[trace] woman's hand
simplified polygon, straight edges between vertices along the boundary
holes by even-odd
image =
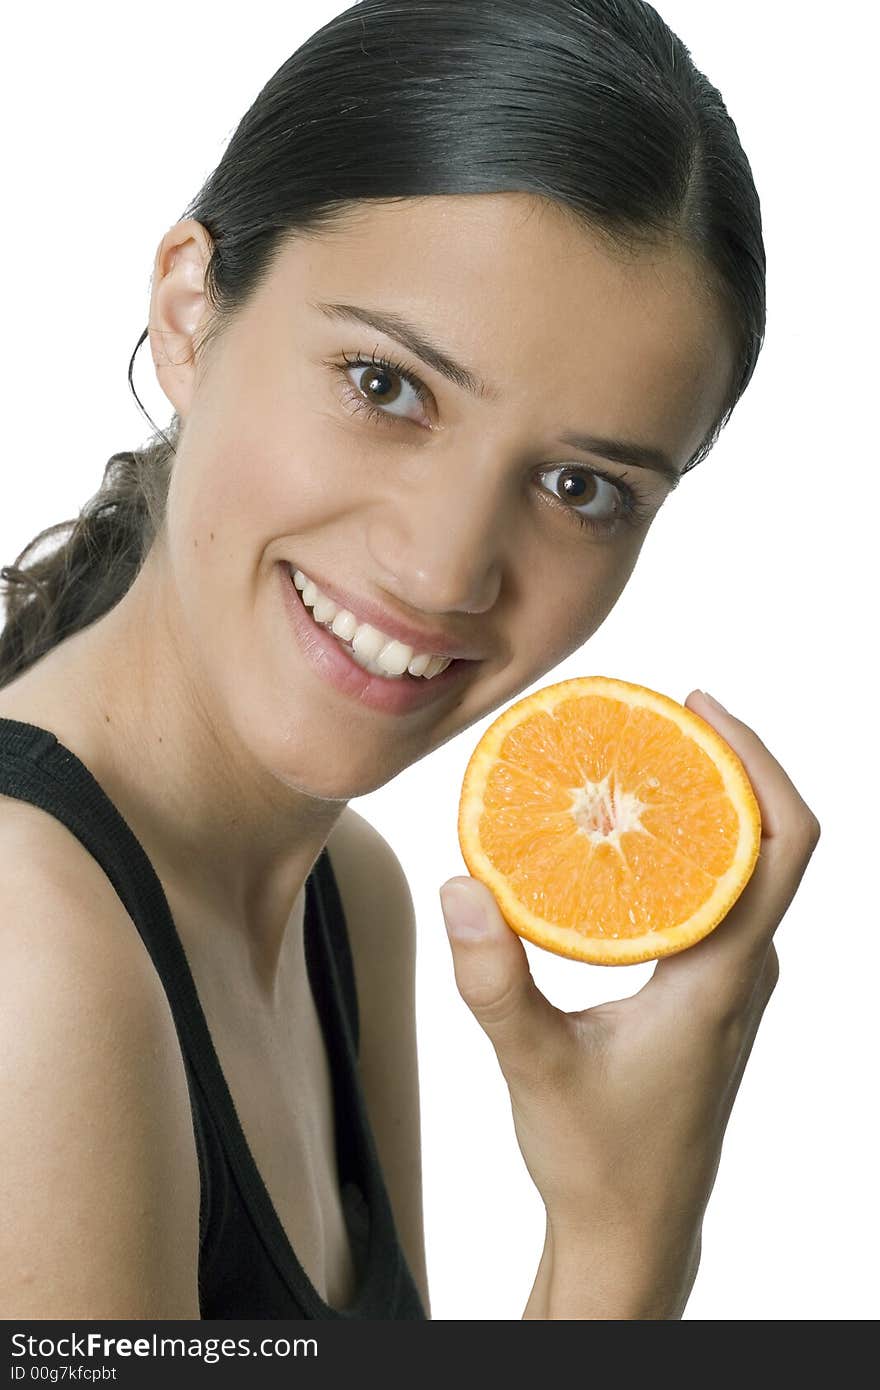
[[[493,1045],[509,1090],[518,1143],[547,1211],[548,1249],[591,1252],[603,1269],[603,1307],[609,1309],[615,1287],[631,1289],[637,1306],[665,1308],[643,1316],[680,1316],[696,1274],[703,1214],[713,1185],[726,1124],[762,1016],[779,974],[773,935],[794,896],[820,835],[819,823],[787,775],[753,730],[696,691],[684,703],[709,722],[740,756],[758,799],[762,818],[761,851],[752,877],[722,923],[697,945],[658,961],[647,984],[631,997],[573,1013],[558,1009],[536,988],[522,941],[506,924],[489,889],[469,876],[444,883],[441,894],[459,991]],[[640,1316],[625,1311],[549,1313],[553,1316]]]

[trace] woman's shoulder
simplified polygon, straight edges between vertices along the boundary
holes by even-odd
[[[371,823],[347,806],[329,835],[326,845],[340,894],[353,953],[361,959],[361,973],[372,982],[375,975],[381,985],[382,974],[373,965],[373,949],[382,945],[386,952],[391,945],[403,950],[414,949],[415,921],[412,896],[403,866],[390,843]]]
[[[107,951],[111,959],[118,957],[148,986],[162,988],[143,941],[101,863],[67,823],[61,804],[69,799],[59,793],[57,807],[52,795],[45,807],[32,798],[33,792],[19,794],[3,791],[15,783],[0,779],[0,880],[6,884],[6,908],[15,883],[19,900],[42,904],[38,927],[49,932],[56,921],[65,939],[83,930],[83,948]],[[64,710],[56,692],[60,679],[52,686],[40,670],[28,671],[0,693],[0,718],[47,731],[90,769],[101,766],[87,721],[80,717],[73,698]],[[53,781],[39,788],[41,797]]]
[[[66,942],[76,940],[80,949],[91,943],[96,954],[103,952],[134,962],[139,958],[149,961],[144,945],[103,868],[66,824],[48,810],[27,800],[0,792],[0,901],[6,914],[6,942],[10,923],[28,923],[35,942],[38,935],[46,938],[63,951]],[[128,930],[120,929],[121,922],[128,922]]]
[[[185,1073],[168,997],[143,939],[101,865],[61,821],[31,803],[0,794],[0,978],[4,983],[4,1003],[8,1003],[16,984],[44,993],[47,1011],[63,1000],[72,1026],[82,1027],[83,1036],[70,1035],[71,1046],[83,1043],[106,1052],[128,1031],[142,1045],[148,1032],[152,1043],[167,1048],[172,1071],[185,1083]]]
[[[326,845],[340,899],[354,971],[360,1022],[360,1057],[367,1064],[372,1049],[384,1050],[392,1042],[390,1032],[411,1029],[414,1004],[416,925],[413,900],[405,872],[392,846],[373,825],[347,806],[329,836]]]
[[[0,892],[8,923],[11,916],[24,921],[30,913],[32,931],[55,938],[59,949],[82,933],[81,949],[94,942],[94,948],[134,960],[147,957],[146,950],[121,901],[100,863],[61,818],[28,797],[4,793],[0,782]],[[120,929],[121,922],[128,922],[129,930]]]
[[[382,834],[360,815],[346,808],[326,843],[344,910],[354,964],[360,1021],[359,1069],[371,1124],[400,1239],[426,1309],[430,1308],[426,1266],[422,1200],[420,1109],[416,1017],[416,920],[411,890],[397,854]]]
[[[5,1207],[0,1241],[0,1301],[6,1317],[197,1317],[196,1264],[198,1249],[199,1175],[185,1070],[168,1001],[142,940],[104,872],[63,824],[31,804],[0,795],[0,1054],[4,1059],[1,1100],[5,1134],[4,1184],[19,1197]],[[89,1261],[82,1263],[81,1232],[89,1231]],[[39,1192],[39,1204],[26,1197]]]

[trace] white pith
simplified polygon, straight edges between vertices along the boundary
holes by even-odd
[[[431,679],[450,666],[451,658],[420,652],[367,623],[359,623],[352,613],[321,592],[317,585],[301,570],[294,570],[293,581],[306,607],[312,610],[313,621],[328,629],[346,649],[355,661],[370,673],[390,678],[402,678],[407,671],[411,676]]]
[[[627,790],[611,786],[609,773],[598,783],[588,781],[579,787],[568,788],[572,798],[571,813],[581,831],[594,843],[609,842],[620,853],[620,842],[622,834],[635,830],[644,830],[640,818],[640,812],[645,809],[645,804]]]

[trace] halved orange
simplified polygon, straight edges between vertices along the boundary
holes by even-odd
[[[458,836],[468,872],[490,887],[505,921],[522,937],[556,954],[598,964],[628,964],[666,956],[695,944],[719,924],[743,890],[757,863],[761,834],[760,808],[741,760],[717,731],[697,714],[663,694],[624,680],[597,676],[565,680],[539,689],[510,706],[482,735],[467,765],[459,804]]]

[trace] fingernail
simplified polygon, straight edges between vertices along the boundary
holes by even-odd
[[[488,925],[485,914],[467,885],[452,883],[440,889],[441,905],[448,934],[456,938],[466,940],[474,940],[487,935]]]
[[[725,706],[724,706],[707,691],[703,690],[701,692],[707,701],[718,710],[725,713],[729,713]]]

